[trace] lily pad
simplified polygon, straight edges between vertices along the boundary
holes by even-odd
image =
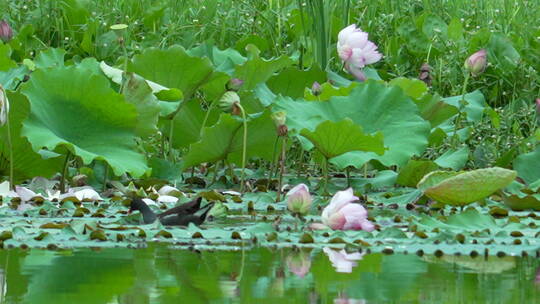
[[[452,205],[465,205],[487,197],[498,190],[505,187],[513,181],[517,175],[516,171],[495,167],[493,168],[481,169],[465,172],[455,172],[435,171],[428,174],[419,182],[417,187],[424,192],[425,195],[439,202]]]

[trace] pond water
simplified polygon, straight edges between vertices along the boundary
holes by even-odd
[[[540,261],[532,257],[517,257],[423,256],[399,254],[347,254],[339,250],[306,250],[257,248],[248,250],[210,251],[194,251],[157,245],[142,249],[79,249],[58,251],[13,249],[0,251],[0,303],[536,303],[540,297],[540,277],[537,272]]]

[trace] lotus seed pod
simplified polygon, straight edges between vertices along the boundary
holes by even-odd
[[[286,125],[286,112],[282,111],[277,111],[279,112],[274,112],[272,115],[272,119],[275,125],[277,130],[278,136],[286,136],[288,133],[288,129]]]
[[[234,115],[238,107],[234,105],[236,105],[240,103],[240,98],[238,94],[234,91],[228,91],[223,94],[219,101],[219,106],[223,111],[228,112],[233,112]]]

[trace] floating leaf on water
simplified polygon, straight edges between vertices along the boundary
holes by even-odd
[[[94,230],[90,235],[90,239],[92,240],[107,241],[107,237],[104,231],[102,230]]]

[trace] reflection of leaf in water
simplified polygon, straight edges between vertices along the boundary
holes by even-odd
[[[31,275],[27,294],[23,297],[26,303],[108,303],[121,293],[127,290],[133,283],[134,272],[132,262],[133,251],[126,249],[117,249],[113,251],[96,252],[89,250],[75,252],[71,255],[51,257],[41,251],[31,251],[21,266],[21,272]]]
[[[491,256],[486,259],[482,257],[460,256],[449,255],[445,255],[439,258],[434,256],[426,256],[422,259],[430,263],[446,263],[453,264],[469,269],[474,270],[474,272],[483,273],[489,273],[493,274],[500,273],[512,269],[516,267],[516,258],[510,256],[500,257],[502,258]]]

